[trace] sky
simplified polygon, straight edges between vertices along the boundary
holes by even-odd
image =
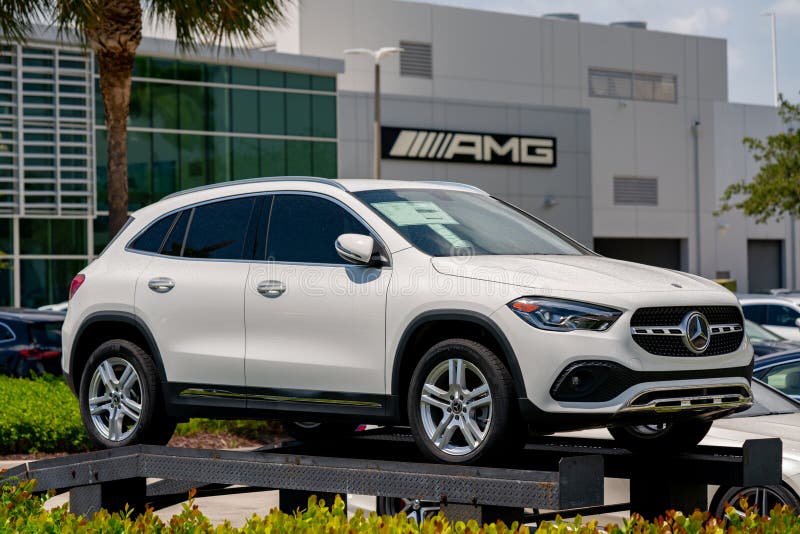
[[[526,0],[422,0],[431,3],[538,16],[555,12],[572,12],[580,14],[582,21],[602,24],[624,20],[646,20],[650,29],[679,33],[723,38],[727,40],[729,88],[729,101],[736,102],[771,105],[773,98],[771,39],[769,18],[761,13],[776,12],[779,90],[789,101],[800,102],[800,0]]]

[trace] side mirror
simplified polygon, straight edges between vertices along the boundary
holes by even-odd
[[[798,317],[795,321],[795,325],[799,328],[800,328],[800,317]]]
[[[375,240],[370,236],[358,234],[342,234],[337,239],[335,243],[335,248],[339,256],[348,262],[359,265],[373,265],[373,255],[375,251]]]

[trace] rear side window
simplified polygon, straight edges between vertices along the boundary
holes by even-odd
[[[183,244],[186,231],[191,214],[191,209],[179,213],[178,219],[172,228],[161,250],[162,254],[173,256],[180,256],[182,251]]]
[[[332,201],[309,195],[275,195],[271,212],[267,242],[267,260],[306,263],[349,264],[336,253],[335,241],[341,234],[350,233],[369,235],[368,229],[346,210]]]
[[[157,253],[159,252],[163,243],[167,233],[170,229],[178,214],[173,214],[159,220],[152,224],[131,244],[131,248],[138,251]]]
[[[10,341],[15,339],[15,335],[11,329],[4,323],[0,323],[0,343]]]
[[[251,217],[254,211],[255,197],[244,197],[201,205],[195,208],[191,221],[183,252],[183,257],[214,259],[245,259],[244,251]],[[247,256],[248,260],[252,255],[252,248]]]
[[[758,324],[766,324],[766,305],[758,304],[749,304],[747,305],[743,305],[743,311],[745,318],[754,322]]]

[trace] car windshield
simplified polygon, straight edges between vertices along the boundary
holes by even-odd
[[[431,256],[496,255],[582,255],[590,253],[576,242],[521,211],[487,195],[467,192],[433,189],[386,189],[357,192],[355,196],[365,203],[418,249]]]
[[[766,342],[781,341],[785,339],[767,330],[761,326],[749,320],[745,320],[745,331],[746,335],[750,341],[761,342]]]

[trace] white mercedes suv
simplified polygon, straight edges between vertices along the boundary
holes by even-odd
[[[177,422],[192,417],[281,419],[295,436],[328,438],[363,423],[409,426],[421,450],[435,460],[456,463],[472,462],[512,447],[526,434],[605,426],[627,447],[692,447],[702,439],[714,419],[749,407],[753,352],[743,332],[743,315],[734,295],[717,284],[693,275],[603,258],[533,217],[473,187],[454,183],[322,179],[285,177],[231,182],[177,193],[136,212],[102,254],[73,279],[63,334],[63,370],[80,403],[83,420],[91,438],[103,447],[167,442]]]

